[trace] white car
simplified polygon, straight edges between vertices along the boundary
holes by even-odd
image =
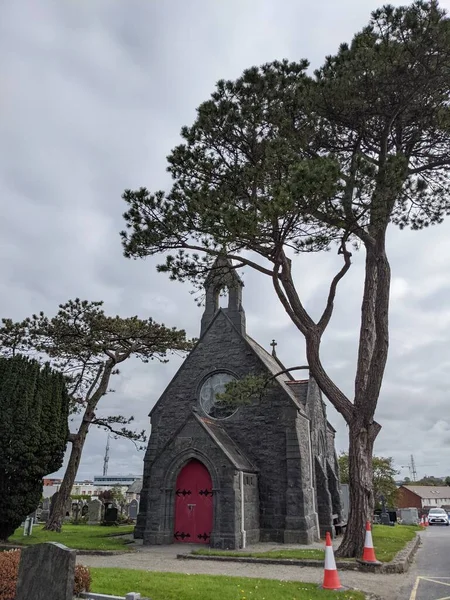
[[[444,525],[449,526],[449,517],[447,513],[444,509],[440,508],[433,508],[429,510],[428,517],[428,522],[430,526],[434,524],[440,524]]]

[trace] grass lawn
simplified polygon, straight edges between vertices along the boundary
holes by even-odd
[[[163,573],[124,569],[100,568],[92,568],[92,591],[112,595],[123,595],[132,591],[137,592],[154,600],[202,600],[215,598],[223,600],[362,600],[366,597],[360,592],[347,591],[343,592],[331,592],[319,589],[315,584],[262,579],[199,575],[192,575],[173,573]]]
[[[406,544],[414,538],[416,533],[420,528],[413,526],[403,526],[399,525],[392,527],[378,525],[374,525],[372,535],[377,559],[382,562],[390,562],[400,550],[402,550]],[[203,548],[193,552],[194,554],[203,555],[214,555],[277,559],[295,559],[300,560],[307,559],[324,560],[324,550],[318,549],[296,549],[276,550],[264,552],[249,552],[225,551]]]
[[[414,539],[416,532],[420,530],[420,527],[413,526],[399,525],[393,527],[380,525],[375,525],[373,528],[373,540],[377,559],[382,562],[390,562],[394,558],[396,554],[404,548],[407,543]]]
[[[115,527],[80,525],[72,525],[68,524],[63,526],[61,533],[52,532],[43,530],[43,526],[39,525],[33,527],[33,532],[31,536],[23,536],[23,528],[17,529],[13,535],[9,538],[9,542],[27,545],[31,545],[46,542],[58,542],[65,545],[70,548],[84,550],[120,550],[124,552],[129,551],[129,547],[125,544],[125,539],[114,536],[128,534],[132,533],[134,526],[130,525]]]

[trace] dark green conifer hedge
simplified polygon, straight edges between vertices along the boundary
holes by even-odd
[[[69,398],[64,377],[61,373],[55,371],[48,365],[43,366],[36,360],[21,356],[10,358],[0,358],[0,540],[7,539],[27,516],[37,508],[41,497],[44,476],[58,470],[62,464],[68,437]]]

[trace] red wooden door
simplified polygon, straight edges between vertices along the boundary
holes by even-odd
[[[200,461],[192,460],[181,469],[177,479],[175,493],[175,518],[174,541],[188,543],[209,543],[212,528],[213,514],[213,494],[211,477],[207,468]]]

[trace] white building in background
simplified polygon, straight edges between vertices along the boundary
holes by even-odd
[[[94,483],[91,481],[83,481],[81,482],[75,482],[72,488],[71,495],[74,496],[92,496],[96,495]],[[61,480],[44,480],[43,491],[43,498],[51,498],[55,493],[59,491],[61,484]]]
[[[122,492],[125,494],[131,485],[135,482],[141,479],[141,476],[135,475],[108,475],[104,476],[95,476],[94,479],[93,485],[95,489],[95,495],[102,491],[109,490],[113,488],[118,486],[122,488]]]
[[[95,496],[95,487],[93,481],[85,481],[83,482],[75,482],[72,488],[71,496],[77,495],[88,496]]]
[[[88,480],[75,482],[72,488],[71,496],[98,496],[102,491],[109,490],[116,486],[120,487],[123,493],[129,501],[133,499],[139,499],[140,493],[142,486],[141,476],[125,475],[109,475],[105,476],[96,476],[92,482]],[[55,493],[59,491],[62,480],[52,479],[44,479],[43,494],[43,498],[51,498]]]

